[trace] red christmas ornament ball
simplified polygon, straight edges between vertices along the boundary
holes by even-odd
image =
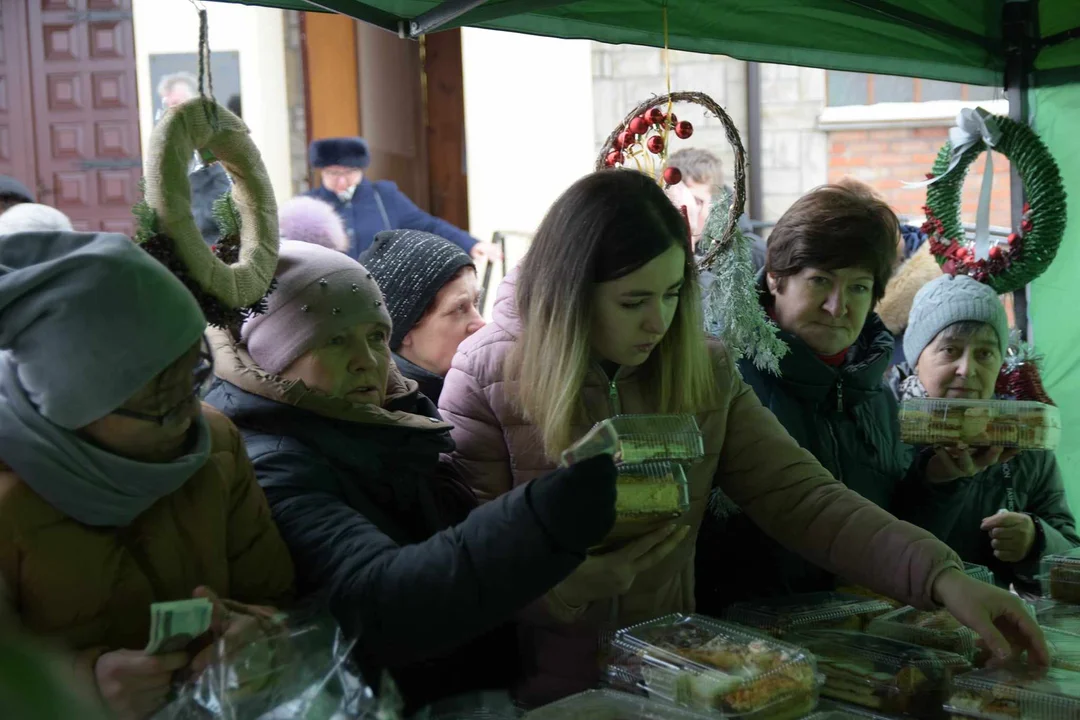
[[[1021,223],[1021,230],[1025,233],[1030,233],[1033,228],[1033,224],[1031,220],[1025,218]]]
[[[661,154],[664,150],[665,145],[662,137],[656,136],[648,138],[647,145],[647,149],[654,154]]]
[[[622,163],[624,159],[624,157],[622,153],[616,150],[609,153],[605,160],[605,164],[608,168],[612,168]]]
[[[628,149],[635,144],[636,140],[635,133],[628,131],[624,131],[618,135],[617,142],[622,149]]]
[[[629,126],[629,130],[636,135],[642,135],[648,132],[650,125],[644,116],[637,116],[630,121]]]
[[[674,131],[677,137],[681,139],[687,139],[691,137],[694,129],[692,124],[688,121],[680,121],[675,125],[675,129]]]
[[[1009,235],[1007,239],[1008,245],[1014,245],[1018,242],[1019,238],[1018,234],[1014,232]]]
[[[663,172],[663,178],[668,185],[675,185],[681,182],[682,178],[682,173],[677,167],[668,167]]]
[[[645,113],[645,118],[650,125],[661,125],[664,121],[664,114],[662,110],[654,107]]]
[[[678,122],[678,117],[673,113],[668,114],[664,120],[664,123],[669,127],[674,127]]]
[[[997,259],[1001,258],[1002,254],[1002,248],[997,245],[990,248],[989,254],[992,259]]]

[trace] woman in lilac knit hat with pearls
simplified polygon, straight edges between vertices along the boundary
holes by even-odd
[[[388,668],[404,695],[408,712],[464,693],[509,687],[516,668],[516,637],[510,619],[578,568],[588,549],[603,539],[614,523],[615,468],[606,455],[550,475],[479,509],[471,492],[439,457],[454,450],[449,426],[413,382],[400,375],[391,358],[392,323],[380,288],[366,269],[347,255],[317,245],[282,241],[275,290],[269,295],[267,312],[245,322],[239,342],[221,332],[214,339],[219,381],[206,399],[232,419],[240,429],[274,517],[294,557],[301,592],[322,597],[346,632],[359,638],[356,655],[369,678]]]

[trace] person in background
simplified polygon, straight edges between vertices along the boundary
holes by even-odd
[[[670,154],[665,167],[676,167],[682,174],[682,184],[689,190],[697,205],[697,212],[692,214],[697,220],[691,224],[695,240],[701,235],[711,210],[714,194],[725,186],[722,162],[716,155],[707,150],[699,148],[685,148]],[[739,219],[739,228],[751,242],[751,257],[755,273],[764,265],[766,244],[762,238],[753,232],[753,227],[745,212]]]
[[[1080,545],[1074,516],[1068,505],[1060,469],[1053,452],[980,451],[987,454],[1000,453],[996,464],[981,469],[965,453],[943,448],[921,448],[920,461],[925,464],[935,457],[956,470],[940,482],[917,473],[901,496],[899,511],[950,545],[965,561],[989,567],[1000,585],[1036,595],[1041,591],[1037,577],[1043,555],[1066,552]],[[906,356],[915,360],[914,368],[901,364],[890,374],[890,385],[899,400],[921,397],[978,400],[990,400],[1003,364],[1008,334],[1008,321],[1001,301],[991,288],[966,276],[942,275],[927,284],[915,295],[904,340]]]
[[[789,435],[741,378],[732,357],[720,341],[703,336],[697,272],[684,219],[652,177],[629,170],[604,170],[577,181],[554,204],[539,227],[524,261],[500,286],[492,322],[462,343],[445,382],[439,410],[454,427],[451,460],[484,501],[497,502],[555,467],[562,452],[598,421],[619,414],[694,414],[704,439],[704,457],[686,471],[691,507],[675,524],[638,540],[647,547],[647,560],[620,550],[594,553],[521,621],[526,673],[516,689],[525,704],[544,702],[593,686],[598,680],[597,647],[602,633],[674,612],[694,612],[694,549],[711,488],[719,487],[771,537],[831,572],[841,572],[870,588],[920,607],[944,606],[983,635],[999,653],[1009,654],[999,628],[1046,660],[1040,632],[1018,598],[963,574],[958,556],[928,533],[901,521],[842,485]],[[728,584],[744,583],[742,575],[721,564]],[[734,537],[729,553],[741,552],[746,543]]]
[[[305,196],[297,196],[283,203],[279,208],[279,234],[284,239],[315,244],[345,253],[349,250],[349,239],[342,220],[330,205],[321,200]]]
[[[161,105],[162,110],[167,110],[195,97],[198,93],[198,81],[196,77],[188,72],[181,71],[163,76],[157,85],[157,92]]]
[[[191,192],[191,207],[195,222],[207,245],[213,246],[221,239],[219,226],[213,212],[214,203],[231,190],[232,182],[223,166],[219,162],[204,163],[196,151],[192,159],[188,176]],[[195,76],[190,73],[181,71],[164,76],[159,82],[157,90],[161,105],[155,118],[155,122],[159,121],[166,111],[198,96],[198,82]]]
[[[222,414],[201,406],[197,395],[212,371],[202,335],[206,323],[195,299],[165,267],[121,234],[17,233],[0,237],[0,580],[7,589],[3,598],[27,632],[63,643],[79,681],[96,689],[110,712],[123,720],[146,718],[165,702],[175,670],[201,671],[211,659],[216,642],[193,658],[185,651],[150,656],[143,651],[150,638],[150,604],[206,596],[223,612],[214,592],[242,603],[273,605],[291,598],[293,567],[235,428]],[[251,616],[234,611],[224,632],[227,639],[242,639]]]
[[[405,698],[408,712],[464,692],[505,688],[516,671],[517,652],[511,617],[571,573],[614,522],[615,468],[608,455],[548,474],[534,485],[477,509],[475,497],[439,456],[454,450],[449,430],[430,401],[396,370],[391,355],[392,320],[372,274],[350,257],[316,245],[282,241],[276,290],[268,298],[268,310],[244,323],[239,344],[217,332],[214,341],[219,381],[207,398],[241,427],[257,474],[298,567],[301,591],[325,597],[333,614],[349,635],[358,635],[357,657],[364,669],[388,667]]]
[[[484,243],[448,222],[422,211],[391,181],[370,181],[363,171],[370,165],[371,157],[367,142],[361,137],[339,137],[316,140],[310,145],[309,158],[311,166],[321,172],[322,185],[305,194],[327,202],[341,215],[350,239],[349,255],[355,259],[370,246],[377,232],[404,229],[421,230],[448,239],[476,259],[498,260],[502,252],[492,243]]]
[[[0,235],[19,232],[40,231],[73,231],[72,222],[64,213],[50,206],[33,203],[21,203],[0,215]]]
[[[404,376],[417,382],[422,393],[438,404],[445,376],[461,342],[484,326],[485,322],[479,312],[480,292],[476,269],[472,259],[457,246],[437,236],[420,231],[405,230],[379,233],[372,246],[359,257],[383,290],[394,328],[389,342],[395,363]]]
[[[893,502],[900,484],[914,468],[911,449],[899,441],[897,402],[883,382],[893,356],[893,336],[873,311],[895,267],[899,222],[890,207],[865,186],[848,184],[822,186],[801,197],[779,220],[770,235],[766,268],[759,275],[759,298],[791,351],[781,359],[777,376],[745,359],[738,364],[742,375],[763,405],[772,411],[792,437],[842,483],[866,499],[906,520]],[[708,517],[699,547],[698,568],[703,572],[698,596],[703,608],[710,612],[739,600],[833,589],[836,576],[806,562],[753,528],[749,517],[725,511],[726,505],[719,496],[713,505],[720,511]],[[935,460],[919,470],[939,482],[956,478],[957,469]],[[729,583],[732,566],[746,582]],[[993,458],[979,456],[972,461],[985,467]]]
[[[31,203],[35,202],[35,198],[29,189],[22,183],[13,177],[0,175],[0,214],[17,205],[23,203]]]

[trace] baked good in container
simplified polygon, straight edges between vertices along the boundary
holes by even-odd
[[[957,654],[980,667],[988,658],[988,654],[981,644],[977,633],[959,622],[950,612],[944,609],[924,611],[911,607],[905,607],[881,616],[870,622],[868,629],[869,634],[892,638],[925,647]]]
[[[1035,668],[1027,666],[978,670],[955,678],[944,709],[954,718],[977,718],[983,720],[1073,720],[1080,717],[1080,673],[1056,668]]]
[[[1068,603],[1080,604],[1080,549],[1075,549],[1067,553],[1043,556],[1041,563],[1041,573],[1043,580],[1044,594],[1055,600]]]
[[[971,664],[958,655],[930,649],[893,639],[846,631],[822,630],[791,635],[789,641],[807,649],[817,658],[819,671],[826,677],[820,694],[831,699],[863,707],[879,713],[920,717],[934,717],[940,710],[950,680],[954,674],[972,669]]]
[[[1037,402],[1000,400],[975,400],[936,398],[914,398],[903,401],[900,413],[901,440],[912,445],[967,445],[973,447],[988,447],[993,446],[1031,450],[1054,450],[1060,439],[1061,426],[1060,413],[1057,408]]]
[[[642,692],[679,706],[712,712],[715,716],[751,720],[794,720],[812,711],[817,699],[816,672],[813,658],[799,648],[779,642],[736,625],[712,620],[701,616],[676,614],[619,631],[612,640],[611,663],[605,674],[609,683],[619,689]]]

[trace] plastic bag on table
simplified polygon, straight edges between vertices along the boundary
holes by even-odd
[[[377,699],[373,690],[353,668],[349,658],[356,641],[347,640],[334,622],[326,617],[280,621],[264,626],[260,639],[238,648],[217,651],[217,657],[203,672],[180,685],[172,701],[154,715],[152,720],[352,720],[400,720],[400,706],[394,692],[384,693],[383,699]]]

